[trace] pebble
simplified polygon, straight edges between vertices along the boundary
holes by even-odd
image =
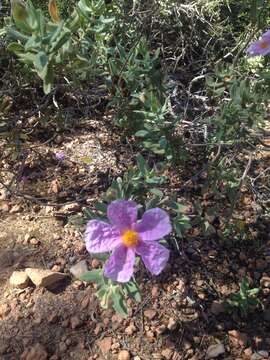
[[[214,301],[211,305],[210,311],[215,315],[218,315],[225,312],[225,309],[224,304],[217,301]]]
[[[37,344],[30,348],[25,350],[22,355],[21,354],[20,360],[47,360],[48,358],[48,354],[44,347],[41,344],[37,343]]]
[[[215,358],[225,353],[225,348],[223,344],[222,343],[218,343],[220,344],[211,345],[208,347],[205,358],[206,360]]]
[[[169,318],[168,324],[167,327],[170,331],[174,331],[176,329],[177,325],[177,323],[175,319],[173,318]]]
[[[11,309],[9,305],[5,303],[3,304],[1,304],[0,307],[0,316],[6,316],[10,313]]]
[[[270,277],[264,276],[263,276],[260,281],[260,283],[261,287],[268,288],[270,288]]]
[[[126,334],[131,336],[131,335],[135,334],[133,333],[136,332],[137,329],[136,328],[134,324],[130,324],[125,330],[125,332]]]
[[[242,347],[246,345],[248,340],[247,335],[236,330],[232,330],[228,332],[228,333],[230,340],[236,345],[240,345],[238,346]]]
[[[31,243],[29,244],[36,246],[40,244],[40,241],[34,237],[32,238],[31,238],[29,242]]]
[[[93,259],[91,262],[91,267],[94,269],[96,269],[100,267],[100,265],[101,265],[99,260],[97,259]]]
[[[23,289],[29,286],[30,280],[27,274],[23,271],[14,271],[11,276],[9,280],[11,286],[17,288]]]
[[[130,354],[127,350],[123,350],[119,352],[118,356],[118,360],[129,360],[131,359]]]
[[[252,360],[259,360],[268,359],[269,354],[268,351],[260,350],[262,351],[259,351],[255,353],[252,354],[251,359]]]
[[[62,273],[56,272],[54,272],[50,270],[37,269],[33,268],[26,268],[25,271],[28,276],[34,284],[38,287],[53,288],[61,282],[67,279],[67,275]]]
[[[88,271],[88,268],[86,260],[83,260],[79,262],[71,267],[70,270],[71,273],[74,277],[78,278],[82,275]]]
[[[173,355],[173,350],[169,348],[165,349],[164,349],[161,354],[166,360],[171,360]]]
[[[81,319],[77,316],[73,316],[70,320],[70,323],[71,327],[73,330],[81,326],[82,324],[82,323]]]
[[[154,286],[151,291],[151,294],[154,299],[157,298],[158,298],[159,294],[159,292],[160,292],[158,287],[156,286]]]
[[[111,348],[112,344],[112,338],[110,337],[105,337],[105,338],[97,342],[97,344],[101,351],[103,355],[104,355],[108,354]]]
[[[153,320],[157,313],[157,311],[152,309],[149,309],[144,311],[144,315],[147,319],[152,320]]]
[[[268,309],[266,309],[263,313],[263,318],[265,321],[270,322],[270,310]]]
[[[10,214],[14,214],[20,212],[22,209],[21,205],[17,204],[13,206],[12,207],[9,212]]]

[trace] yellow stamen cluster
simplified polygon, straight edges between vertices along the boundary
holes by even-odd
[[[267,42],[263,41],[260,42],[260,46],[262,49],[266,49],[269,45]]]
[[[126,230],[122,235],[121,239],[122,239],[123,244],[127,247],[135,247],[139,242],[139,236],[137,232],[133,230]]]

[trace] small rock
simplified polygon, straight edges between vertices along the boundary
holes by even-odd
[[[155,329],[157,334],[158,335],[159,335],[163,334],[166,330],[167,329],[165,325],[163,324],[159,326]]]
[[[259,351],[255,353],[252,354],[251,359],[252,360],[259,360],[268,359],[269,354],[268,351],[260,350],[262,351]]]
[[[247,346],[246,345],[248,341],[248,338],[246,334],[244,333],[242,333],[236,330],[232,330],[228,332],[228,334],[230,339],[235,345],[239,345],[241,347]]]
[[[86,260],[83,260],[79,262],[71,267],[70,270],[71,273],[74,277],[78,278],[82,275],[88,271],[88,268]]]
[[[136,328],[134,324],[130,324],[125,330],[125,332],[126,334],[131,336],[132,334],[133,336],[134,331],[135,333],[137,329]]]
[[[77,316],[73,316],[70,320],[70,323],[71,327],[73,330],[77,328],[82,325],[82,323],[81,319]]]
[[[1,210],[4,214],[5,213],[9,212],[10,208],[10,207],[9,203],[5,201],[6,202],[3,202],[0,206],[0,212]]]
[[[176,329],[177,325],[177,323],[175,319],[171,318],[170,318],[168,322],[167,328],[171,331],[174,331]]]
[[[31,238],[29,242],[30,242],[31,245],[35,245],[35,246],[40,244],[40,241],[34,237],[32,238]]]
[[[11,310],[9,305],[5,303],[3,304],[1,304],[0,307],[0,316],[7,316],[10,312]]]
[[[225,348],[223,344],[221,343],[213,345],[212,345],[208,347],[205,358],[206,360],[215,358],[225,353]]]
[[[104,355],[108,354],[111,348],[112,344],[112,338],[110,337],[105,337],[105,338],[97,342],[97,344],[101,351],[103,355]]]
[[[270,322],[270,310],[268,309],[266,309],[263,313],[263,318],[265,321]]]
[[[65,213],[76,212],[80,210],[81,206],[77,203],[70,203],[72,204],[68,204],[62,207],[60,211],[61,213]]]
[[[131,359],[130,354],[127,350],[123,350],[119,352],[118,356],[118,360],[129,360]]]
[[[225,309],[224,304],[217,301],[214,301],[211,306],[210,310],[214,315],[218,315],[225,312]]]
[[[91,267],[94,269],[96,269],[100,267],[100,265],[101,265],[99,260],[97,259],[93,259],[91,262]]]
[[[44,347],[41,344],[37,343],[37,344],[30,348],[31,349],[26,349],[23,353],[20,359],[23,360],[47,360],[48,358],[48,354]]]
[[[59,344],[59,351],[60,353],[64,353],[68,348],[68,347],[65,342],[61,341]]]
[[[252,349],[250,346],[248,349],[247,347],[244,351],[244,358],[250,359],[252,355]]]
[[[26,272],[22,271],[14,271],[11,276],[9,280],[11,286],[18,288],[23,289],[29,286],[30,280]]]
[[[162,354],[163,357],[167,360],[171,360],[173,355],[173,350],[169,348],[165,349],[164,349],[161,354]]]
[[[157,313],[157,311],[152,309],[148,309],[144,311],[144,315],[147,319],[152,320],[153,320]]]
[[[56,323],[58,318],[58,314],[55,312],[51,313],[48,317],[48,321],[51,325],[52,324]]]
[[[21,205],[17,204],[13,206],[12,207],[9,212],[10,214],[14,214],[20,212],[22,210]]]
[[[50,271],[52,270],[47,270],[32,268],[26,268],[25,271],[28,276],[34,284],[38,287],[53,288],[57,285],[58,285],[60,281],[63,281],[67,279],[67,275],[62,273],[56,272]]]
[[[158,298],[159,294],[159,288],[156,286],[154,286],[151,291],[152,297],[155,298],[153,299]]]
[[[257,259],[259,260],[256,260],[256,267],[257,269],[263,271],[261,270],[267,269],[265,268],[269,265],[268,264],[265,260],[261,259]]]
[[[260,281],[260,283],[261,287],[266,288],[270,288],[270,277],[264,276],[263,276]]]

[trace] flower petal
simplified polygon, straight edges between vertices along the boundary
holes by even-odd
[[[132,276],[134,271],[135,253],[134,249],[122,246],[118,246],[114,251],[110,258],[106,262],[104,270],[104,275],[109,278],[115,281],[122,282],[128,282]]]
[[[91,253],[100,253],[107,252],[112,250],[120,244],[121,240],[119,231],[116,230],[109,224],[99,220],[90,220],[87,224],[85,235],[85,239],[87,251]]]
[[[134,223],[136,222],[137,216],[137,205],[134,201],[122,200],[118,200],[114,201],[108,206],[107,213],[108,218],[112,224],[120,230],[120,231],[123,230],[131,228]]]
[[[136,253],[140,255],[147,269],[154,275],[159,275],[165,267],[168,261],[170,252],[168,249],[156,242],[141,242],[136,248]]]
[[[158,240],[165,236],[169,234],[172,230],[169,217],[167,213],[163,210],[158,208],[154,208],[145,212],[140,222],[137,223],[134,228],[139,234],[141,239],[144,241],[149,241]]]

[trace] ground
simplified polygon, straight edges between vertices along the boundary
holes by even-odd
[[[241,198],[239,208],[250,232],[251,244],[219,242],[217,223],[215,235],[203,236],[195,229],[191,229],[180,245],[180,252],[176,249],[172,240],[170,262],[162,275],[154,279],[143,269],[137,272],[137,277],[142,293],[143,300],[141,304],[129,303],[129,319],[123,319],[111,310],[102,310],[95,296],[95,286],[74,279],[69,272],[70,267],[81,260],[87,260],[90,269],[101,265],[86,252],[83,239],[84,225],[77,226],[73,215],[81,214],[84,207],[91,206],[102,192],[107,189],[112,178],[122,173],[129,166],[133,153],[132,144],[125,144],[119,138],[108,117],[105,121],[98,119],[86,121],[70,133],[64,132],[47,141],[37,140],[31,143],[23,169],[17,167],[16,163],[2,162],[3,176],[7,179],[18,173],[20,177],[19,185],[16,189],[16,196],[2,189],[1,198],[0,243],[0,359],[52,359],[129,359],[140,360],[163,359],[205,359],[209,358],[230,359],[268,359],[270,319],[269,303],[270,281],[269,261],[270,225],[259,218],[252,198],[248,196]],[[68,281],[52,291],[32,286],[21,290],[10,287],[9,279],[14,270],[21,270],[32,267],[64,272],[70,275]],[[236,293],[245,274],[253,287],[262,285],[261,304],[257,310],[244,317],[236,311],[229,312],[223,303],[231,293]],[[192,216],[194,210],[192,204],[195,195],[190,195],[204,181],[203,177],[189,184],[184,191],[180,191],[181,201],[187,205],[187,214]],[[206,209],[218,200],[203,194],[203,202]],[[66,157],[61,163],[55,159],[56,151],[64,151]],[[183,186],[189,177],[187,173],[178,185],[172,182],[170,187]],[[171,179],[179,178],[177,171],[171,168]],[[129,354],[120,352],[127,349]]]

